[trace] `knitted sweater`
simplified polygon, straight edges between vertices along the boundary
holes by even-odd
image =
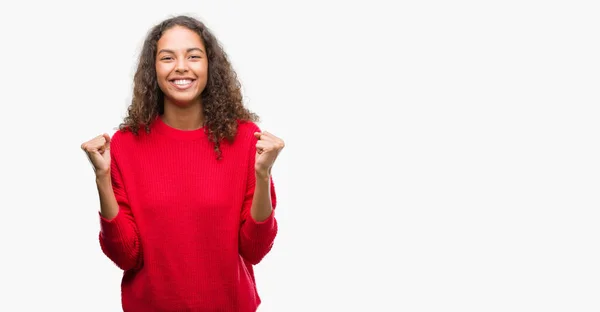
[[[238,122],[238,130],[233,143],[221,142],[222,159],[217,161],[213,146],[202,129],[187,131],[171,128],[158,117],[151,125],[149,134],[141,127],[137,137],[129,131],[117,131],[111,139],[111,174],[113,189],[120,209],[117,216],[109,220],[100,216],[100,245],[105,255],[124,271],[121,285],[122,305],[125,312],[201,312],[255,312],[261,301],[257,293],[253,268],[271,250],[277,231],[277,223],[273,213],[263,222],[256,222],[250,214],[255,182],[254,164],[257,140],[252,133],[260,130],[253,122]],[[277,205],[273,179],[270,179],[270,193],[273,209]]]

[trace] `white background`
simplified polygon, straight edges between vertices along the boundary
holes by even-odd
[[[207,23],[223,44],[242,82],[247,105],[263,118],[259,126],[283,138],[287,144],[273,171],[278,192],[280,232],[273,250],[255,270],[262,301],[260,312],[322,311],[600,311],[600,269],[599,223],[600,153],[599,147],[600,13],[593,1],[408,1],[401,2],[365,1],[219,1],[159,1],[80,2],[48,1],[3,3],[0,12],[1,50],[1,124],[0,311],[120,311],[120,272],[101,252],[98,242],[98,202],[92,170],[79,145],[93,136],[112,130],[121,122],[129,102],[136,59],[148,29],[170,15],[190,13]]]

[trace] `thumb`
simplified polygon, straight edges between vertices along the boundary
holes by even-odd
[[[104,149],[108,149],[110,148],[111,136],[106,133],[104,133],[103,136],[104,137],[106,141],[104,145]]]

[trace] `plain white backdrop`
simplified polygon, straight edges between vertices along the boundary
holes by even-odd
[[[287,144],[272,170],[279,197],[278,214],[280,232],[273,250],[255,270],[262,303],[260,312],[324,311],[503,311],[600,311],[600,270],[599,225],[600,151],[599,147],[600,13],[594,1],[386,1],[147,1],[92,2],[5,2],[0,9],[2,118],[1,126],[0,311],[120,311],[120,270],[103,255],[98,244],[98,200],[91,168],[79,144],[104,132],[112,134],[124,116],[131,97],[132,79],[138,54],[147,31],[162,19],[179,14],[190,14],[203,20],[222,42],[243,84],[246,104],[263,118],[259,126],[283,138]]]

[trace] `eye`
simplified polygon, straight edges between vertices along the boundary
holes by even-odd
[[[164,56],[166,57],[162,57],[161,60],[170,60],[173,58],[169,56]]]
[[[190,55],[190,58],[195,59],[201,59],[201,56],[196,55],[192,55],[191,57]]]

